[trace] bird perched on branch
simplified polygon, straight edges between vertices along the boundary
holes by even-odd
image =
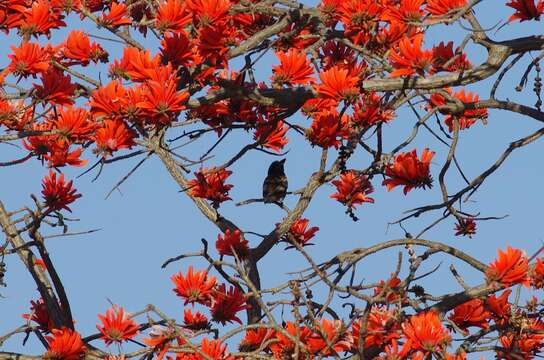
[[[283,205],[283,201],[286,195],[288,186],[288,181],[286,176],[284,172],[284,165],[286,158],[281,160],[272,162],[268,170],[268,174],[264,181],[263,186],[263,197],[264,203],[275,203],[281,206]]]

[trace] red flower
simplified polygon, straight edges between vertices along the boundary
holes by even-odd
[[[455,226],[455,236],[467,236],[471,239],[474,234],[476,234],[476,223],[474,219],[472,218],[465,218],[459,217],[461,218],[457,218],[458,222]]]
[[[485,302],[485,307],[491,314],[497,324],[505,324],[509,321],[511,314],[511,307],[508,301],[510,295],[512,291],[511,289],[506,289],[498,298],[496,295],[492,295],[487,298]]]
[[[381,280],[380,279],[379,286],[374,289],[374,296],[379,296],[385,299],[385,302],[392,303],[401,301],[403,303],[406,299],[406,295],[403,289],[399,287],[402,281],[397,277],[392,275],[387,281]]]
[[[53,128],[57,131],[57,135],[60,140],[69,144],[72,143],[82,143],[87,140],[89,140],[92,133],[95,130],[96,126],[94,122],[90,121],[90,115],[87,110],[80,108],[67,107],[59,109],[57,113],[57,118],[53,120]]]
[[[97,147],[96,152],[104,157],[111,155],[116,151],[123,149],[130,149],[135,144],[134,139],[136,136],[135,132],[127,127],[125,123],[121,120],[106,120],[101,123],[101,127],[97,129],[93,139],[95,142]]]
[[[89,161],[80,159],[82,148],[77,148],[71,152],[70,148],[70,144],[62,140],[57,141],[49,143],[49,152],[43,156],[44,160],[49,162],[48,166],[56,168],[68,165],[79,167],[79,166],[83,166]]]
[[[156,23],[156,28],[160,31],[164,32],[169,31],[178,32],[182,32],[187,25],[192,21],[192,16],[187,10],[184,1],[176,0],[166,0],[159,5],[155,19]]]
[[[526,323],[519,332],[519,334],[515,331],[511,331],[500,337],[502,348],[506,350],[505,352],[501,351],[497,351],[497,358],[509,360],[522,359],[530,360],[541,353],[542,347],[544,347],[544,323],[539,319],[532,318],[534,319],[525,319]]]
[[[306,85],[315,80],[315,78],[311,76],[313,74],[313,70],[309,61],[305,53],[291,48],[288,52],[276,52],[276,55],[280,61],[280,65],[274,66],[272,70],[274,74],[272,77],[272,82],[280,87],[284,85],[288,86],[292,86],[295,84]]]
[[[279,152],[284,146],[288,144],[289,140],[285,136],[285,135],[289,129],[282,121],[278,121],[273,124],[259,124],[256,130],[254,135],[254,139],[260,143],[263,147],[268,148],[274,151]]]
[[[353,341],[353,338],[341,320],[335,320],[331,321],[327,319],[321,319],[321,322],[316,325],[316,327],[320,331],[314,334],[308,339],[307,344],[308,350],[312,353],[321,356],[330,356],[336,353],[340,353],[351,349]]]
[[[174,291],[177,295],[185,299],[185,305],[189,303],[199,303],[205,305],[209,304],[212,295],[216,284],[216,278],[212,276],[208,277],[207,271],[199,271],[193,274],[193,268],[190,266],[185,277],[182,272],[175,274],[170,278],[176,287]]]
[[[152,58],[149,50],[138,50],[137,48],[130,47],[123,49],[123,55],[120,61],[116,59],[110,68],[110,73],[118,74],[122,77],[126,77],[136,82],[143,82],[149,79],[151,74],[160,66],[160,58],[157,54]]]
[[[439,16],[446,15],[467,5],[467,0],[427,0],[427,4],[425,10],[432,15]]]
[[[71,78],[69,75],[65,75],[60,71],[55,69],[51,69],[41,75],[42,85],[34,84],[37,99],[44,104],[48,103],[52,105],[59,105],[64,106],[74,104],[73,96],[75,91],[78,87],[77,85],[71,83]]]
[[[74,30],[69,33],[64,44],[63,50],[64,58],[72,60],[76,63],[84,66],[88,65],[90,61],[96,62],[100,61],[103,62],[107,62],[108,58],[108,54],[100,45],[95,42],[91,43],[89,38],[82,30]]]
[[[374,203],[374,199],[367,196],[374,191],[373,187],[367,176],[358,174],[354,171],[348,171],[341,174],[339,180],[332,181],[332,184],[336,186],[337,192],[331,195],[330,197],[351,208],[364,203]]]
[[[194,331],[208,329],[210,325],[208,320],[205,315],[198,311],[194,314],[191,309],[184,309],[184,327]]]
[[[350,101],[359,94],[357,84],[359,80],[358,76],[351,74],[348,69],[344,69],[337,65],[319,74],[320,79],[322,84],[314,86],[316,90],[322,98],[331,99],[338,101],[343,100]]]
[[[225,255],[234,256],[234,252],[238,257],[243,258],[247,257],[249,250],[248,242],[243,236],[239,230],[234,230],[232,233],[228,228],[225,232],[224,237],[219,233],[216,243],[216,248],[220,255],[224,256]]]
[[[473,109],[465,109],[462,113],[456,114],[448,114],[445,119],[445,122],[450,132],[452,132],[454,128],[454,119],[457,119],[459,123],[459,129],[462,130],[467,129],[473,125],[480,118],[485,125],[488,115],[488,111],[484,108],[477,108]],[[465,104],[476,104],[479,100],[479,96],[470,92],[465,93],[463,88],[459,92],[452,94],[455,98]],[[444,96],[438,93],[433,93],[430,98],[430,107],[441,106],[446,104],[446,100]],[[451,94],[451,90],[447,88],[445,90]]]
[[[184,32],[172,34],[166,34],[161,41],[161,57],[164,64],[170,62],[175,68],[192,66],[193,62],[195,62],[197,57],[193,43]]]
[[[52,329],[52,336],[47,336],[46,339],[48,343],[48,351],[42,356],[47,359],[78,360],[84,355],[86,348],[79,333],[73,330],[66,328],[60,329]]]
[[[450,41],[446,46],[443,41],[438,45],[433,47],[432,52],[433,52],[432,67],[429,73],[433,74],[441,71],[454,72],[461,72],[471,68],[471,64],[467,59],[465,54],[457,48],[454,53],[453,46],[453,41]]]
[[[511,22],[519,19],[520,21],[533,20],[539,20],[541,15],[544,13],[544,4],[543,0],[538,0],[535,4],[535,0],[512,0],[505,5],[509,6],[517,11],[509,17],[508,21]]]
[[[526,286],[529,286],[530,282],[528,275],[529,266],[528,263],[528,259],[523,251],[508,246],[504,252],[499,249],[498,252],[498,258],[491,264],[486,272],[486,276],[489,283],[497,282],[506,287],[521,283]]]
[[[199,30],[199,35],[197,41],[197,46],[198,52],[201,58],[210,61],[211,65],[216,68],[222,68],[227,66],[227,60],[226,56],[229,50],[228,44],[229,36],[229,30],[224,27],[216,26],[205,26]]]
[[[244,337],[239,345],[239,350],[242,352],[250,352],[254,351],[258,349],[266,342],[272,339],[275,335],[275,331],[271,329],[265,328],[258,328],[256,329],[248,329]]]
[[[228,191],[234,186],[230,184],[225,184],[226,179],[232,174],[232,171],[221,169],[218,170],[214,169],[208,169],[204,168],[195,173],[196,179],[190,180],[188,183],[189,193],[191,196],[204,198],[213,202],[214,207],[218,207],[220,203],[231,199],[228,195]]]
[[[487,319],[492,315],[484,308],[484,302],[479,299],[473,299],[455,307],[453,312],[448,318],[455,323],[460,329],[465,330],[469,327],[474,326],[486,329],[490,326]]]
[[[395,70],[390,73],[390,77],[408,76],[416,73],[422,76],[430,69],[433,58],[433,54],[432,50],[422,50],[421,47],[423,40],[423,35],[419,34],[411,38],[405,36],[399,43],[399,52],[393,51],[390,53],[389,57],[391,64]]]
[[[370,127],[381,122],[387,122],[393,119],[395,115],[394,111],[387,108],[378,94],[373,92],[360,97],[362,98],[353,105],[353,112],[352,121],[359,126],[366,127]]]
[[[130,318],[129,314],[125,313],[124,309],[113,304],[113,307],[107,310],[105,316],[99,313],[98,317],[103,325],[95,325],[102,335],[102,338],[108,346],[113,342],[121,343],[121,342],[129,340],[136,336],[139,330],[139,325]]]
[[[49,175],[43,179],[42,186],[43,187],[42,194],[48,211],[58,211],[62,209],[65,209],[71,212],[71,209],[67,206],[83,195],[77,194],[77,190],[72,187],[72,180],[65,184],[64,179],[64,174],[61,173],[59,178],[57,179],[56,173],[50,170]]]
[[[6,127],[11,130],[22,130],[26,125],[33,117],[33,113],[32,109],[26,107],[23,100],[3,100],[0,96],[0,124]]]
[[[110,5],[110,9],[109,14],[103,13],[99,19],[99,23],[104,26],[117,27],[123,25],[129,25],[132,23],[131,19],[127,17],[127,5],[123,3],[112,2]]]
[[[447,330],[443,327],[437,314],[433,311],[427,311],[411,316],[407,321],[402,324],[402,329],[405,337],[410,342],[412,350],[421,351],[426,355],[435,352],[442,352],[450,342],[451,338]]]
[[[316,233],[319,229],[319,227],[310,227],[308,230],[309,220],[301,218],[294,222],[286,236],[286,241],[290,241],[287,239],[291,239],[297,243],[302,246],[309,245],[309,241],[314,237]],[[286,248],[291,248],[290,246]]]
[[[311,127],[307,132],[307,136],[311,143],[325,148],[332,147],[338,148],[340,146],[341,142],[340,138],[344,136],[346,132],[345,130],[345,126],[349,118],[344,114],[341,119],[335,109],[331,111],[318,112],[313,115],[313,119]]]
[[[227,292],[225,284],[220,284],[212,294],[212,298],[210,311],[212,316],[212,320],[221,324],[224,325],[228,322],[237,322],[242,325],[242,321],[235,315],[240,311],[247,309],[250,305],[246,305],[246,296],[241,290],[235,287],[231,286]]]
[[[49,59],[50,55],[48,49],[41,48],[39,44],[24,42],[18,48],[11,46],[13,53],[7,56],[11,59],[11,63],[8,65],[7,70],[17,76],[24,77],[31,75],[35,77],[36,74],[46,72],[49,67]]]
[[[530,273],[531,279],[531,284],[534,288],[539,289],[540,289],[544,288],[544,262],[542,258],[538,258],[532,268]]]
[[[420,188],[431,187],[432,183],[432,178],[430,174],[430,163],[435,153],[427,148],[425,148],[421,156],[421,161],[417,156],[417,150],[415,149],[407,153],[402,153],[396,156],[392,165],[388,165],[386,168],[385,173],[391,179],[385,179],[381,184],[387,186],[387,190],[390,191],[397,186],[404,185],[404,194],[406,194],[414,188]]]
[[[189,93],[177,91],[175,82],[172,80],[165,83],[154,81],[147,81],[143,92],[144,100],[136,105],[143,110],[150,118],[150,122],[156,125],[168,125],[174,120],[179,112],[185,108],[184,102],[189,98]]]
[[[47,308],[45,303],[43,299],[39,299],[38,301],[31,301],[30,313],[24,314],[21,316],[24,318],[36,322],[38,325],[39,330],[45,333],[49,333],[54,328],[54,324],[52,320],[49,316]]]

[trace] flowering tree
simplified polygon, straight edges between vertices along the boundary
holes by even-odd
[[[326,358],[376,359],[465,359],[469,353],[492,352],[500,359],[532,359],[544,346],[544,308],[539,298],[522,301],[521,288],[544,288],[544,260],[536,247],[528,254],[517,248],[498,249],[498,258],[489,264],[444,243],[425,239],[425,234],[446,219],[456,220],[455,236],[473,236],[478,222],[497,219],[461,208],[514,152],[544,136],[544,127],[511,142],[494,163],[472,178],[466,176],[456,156],[459,139],[477,126],[485,126],[489,108],[518,114],[542,123],[540,63],[544,57],[544,37],[538,33],[498,42],[478,21],[478,14],[496,3],[479,0],[324,0],[315,6],[289,0],[129,0],[125,1],[79,0],[0,1],[0,28],[14,40],[7,52],[8,64],[0,73],[0,142],[22,145],[18,157],[1,160],[0,167],[24,166],[36,158],[43,166],[42,194],[18,209],[9,209],[0,201],[0,222],[5,238],[0,248],[1,276],[5,273],[4,258],[18,256],[35,283],[39,294],[19,327],[0,337],[0,343],[23,334],[37,338],[44,345],[43,358],[68,360],[137,358],[216,359],[252,358],[299,359]],[[86,175],[131,158],[142,159],[114,188],[119,188],[146,159],[157,157],[171,178],[218,231],[216,242],[203,240],[200,251],[170,258],[162,267],[195,256],[210,264],[207,268],[186,267],[171,277],[174,293],[184,305],[183,314],[167,314],[153,304],[130,314],[118,303],[97,317],[97,333],[80,334],[62,278],[48,252],[47,233],[60,225],[69,236],[71,207],[82,196],[62,170],[79,166]],[[419,230],[400,239],[379,241],[362,248],[349,249],[318,263],[306,249],[320,229],[304,215],[317,190],[329,183],[336,189],[329,197],[345,207],[347,221],[358,221],[357,210],[381,200],[372,194],[379,185],[403,198],[436,187],[440,197],[401,216],[391,225]],[[289,138],[303,139],[321,158],[317,164],[303,164],[315,170],[299,189],[290,188],[280,159],[271,165],[261,199],[231,199],[231,168],[249,153],[283,157]],[[458,291],[430,293],[417,282],[435,273],[422,271],[422,264],[436,256],[460,260],[480,274],[477,284],[471,287],[453,265],[449,270],[459,285]],[[240,227],[221,207],[230,200],[243,207],[259,201],[286,212],[279,223],[271,222],[269,233],[262,235]],[[268,284],[260,282],[261,261],[281,242],[302,255],[301,272],[284,283]],[[376,283],[361,281],[356,265],[391,248],[400,250],[395,271]],[[499,3],[513,14],[499,25],[539,21],[544,14],[543,0],[513,0]],[[506,75],[528,59],[518,89],[535,105],[515,102],[496,94]],[[432,45],[427,36],[435,27],[462,23],[467,37],[459,44],[446,40]],[[383,133],[405,107],[413,111],[413,126],[399,142]],[[223,163],[215,163],[212,154],[220,142],[230,141],[236,132],[250,140]],[[437,149],[415,145],[421,131],[428,131],[446,147],[444,161],[436,162]],[[276,63],[265,82],[254,79],[265,53],[275,53]],[[184,151],[188,144],[208,138],[215,144],[194,158]],[[492,79],[488,97],[464,87]],[[475,46],[486,52],[484,61],[472,62],[466,48]],[[21,348],[21,353],[0,352],[0,359],[35,359]],[[455,188],[445,177],[461,177],[465,185]],[[416,220],[428,213],[439,215],[429,223]],[[51,42],[51,34],[66,31],[61,42]],[[140,346],[130,351],[120,346],[127,341]],[[111,48],[122,49],[121,57],[110,56]],[[258,243],[250,248],[248,236],[259,237]],[[154,41],[158,51],[149,50],[149,43]],[[527,82],[534,83],[534,91],[526,90]]]

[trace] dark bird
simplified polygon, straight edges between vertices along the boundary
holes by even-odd
[[[288,186],[288,181],[286,176],[284,172],[284,165],[286,158],[281,160],[272,162],[268,170],[268,174],[264,181],[263,186],[263,197],[264,203],[275,203],[281,206],[286,195]]]

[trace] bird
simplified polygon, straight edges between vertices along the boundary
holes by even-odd
[[[281,206],[283,205],[283,201],[287,193],[288,183],[288,179],[284,172],[284,165],[286,159],[281,160],[272,162],[268,169],[268,173],[264,181],[263,186],[263,203],[275,203]]]

